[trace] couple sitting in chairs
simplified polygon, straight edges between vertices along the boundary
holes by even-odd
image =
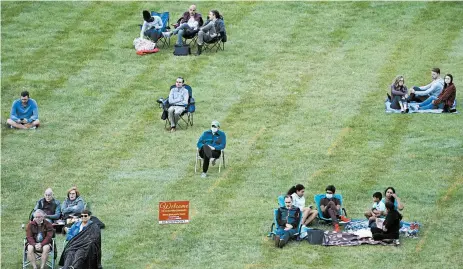
[[[201,55],[204,44],[213,44],[226,42],[226,33],[223,18],[217,10],[210,10],[207,21],[203,24],[203,20],[200,13],[196,13],[196,6],[192,5],[187,13],[186,11],[176,25],[176,29],[166,34],[167,36],[178,35],[176,46],[183,46],[183,38],[192,39],[197,35],[197,41],[198,49],[195,55]],[[218,44],[220,49],[220,44]]]

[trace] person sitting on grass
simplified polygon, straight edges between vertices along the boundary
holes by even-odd
[[[438,68],[434,68],[431,70],[431,74],[432,82],[425,86],[417,87],[418,86],[413,86],[408,101],[412,101],[421,102],[425,100],[431,96],[433,96],[438,97],[441,92],[443,88],[444,84],[444,82],[440,76],[440,69]]]
[[[314,209],[307,207],[305,207],[305,197],[304,199],[305,188],[302,184],[298,184],[296,185],[291,187],[287,193],[287,195],[291,195],[292,199],[293,205],[299,208],[301,211],[303,215],[302,220],[302,228],[304,228],[308,225],[317,217],[318,213],[318,211]]]
[[[201,27],[198,33],[198,37],[197,41],[198,49],[195,55],[200,55],[202,52],[202,47],[204,44],[204,42],[208,43],[212,41],[220,35],[218,34],[225,35],[225,26],[223,18],[217,10],[211,10],[209,13],[208,19],[203,27]]]
[[[404,204],[402,203],[401,202],[399,198],[396,194],[396,192],[394,188],[392,187],[388,187],[385,191],[385,199],[384,197],[381,201],[385,204],[388,202],[392,202],[393,203],[396,210],[400,210],[400,211],[404,209]]]
[[[85,230],[87,226],[91,224],[93,222],[89,219],[91,218],[91,214],[89,210],[85,209],[81,212],[81,220],[78,221],[71,226],[71,228],[67,228],[67,227],[64,228],[66,233],[67,233],[66,237],[66,241],[69,241],[74,237],[80,232],[83,230]]]
[[[37,128],[40,124],[38,117],[39,117],[38,110],[38,106],[35,100],[29,97],[29,93],[30,92],[26,91],[21,92],[21,97],[13,102],[10,114],[10,118],[7,119],[7,123],[11,128],[26,129],[33,129]]]
[[[36,204],[34,208],[34,212],[38,210],[39,209],[45,212],[45,216],[46,220],[52,223],[56,220],[58,220],[61,216],[61,210],[60,201],[54,198],[53,192],[51,188],[47,188],[44,193],[44,198],[40,199]]]
[[[301,211],[298,207],[292,205],[293,201],[291,195],[286,195],[284,199],[285,206],[278,208],[277,215],[277,224],[278,226],[276,231],[275,242],[275,246],[280,248],[284,247],[287,243],[298,231]]]
[[[383,201],[381,201],[382,197],[382,196],[381,192],[375,192],[373,195],[373,204],[371,209],[365,212],[365,216],[368,220],[369,218],[369,223],[372,223],[377,218],[385,216],[386,213],[385,209],[385,205]]]
[[[175,86],[171,88],[168,100],[169,106],[167,110],[169,120],[171,124],[171,128],[170,131],[171,133],[176,131],[176,126],[180,116],[185,110],[188,104],[189,94],[187,88],[183,87],[184,83],[184,79],[181,77],[177,77]]]
[[[197,147],[199,151],[199,155],[203,160],[203,171],[201,175],[202,178],[206,178],[210,160],[212,159],[212,164],[215,165],[216,160],[221,157],[221,152],[226,146],[226,136],[224,132],[220,130],[220,124],[217,120],[212,121],[210,130],[206,130],[200,137],[197,143]]]
[[[370,227],[374,240],[393,239],[399,239],[400,222],[402,218],[402,216],[396,209],[393,202],[388,201],[385,206],[387,214],[385,219],[381,226],[383,227]]]
[[[164,36],[178,35],[177,41],[175,45],[178,46],[183,46],[183,37],[192,38],[198,33],[199,29],[203,24],[203,20],[201,14],[196,12],[196,5],[191,5],[188,11],[186,11],[175,26],[177,28],[171,32],[164,32]]]
[[[404,83],[404,78],[402,75],[398,75],[394,80],[392,85],[391,86],[391,103],[390,108],[393,109],[400,109],[402,114],[408,112],[407,102],[408,94],[408,90]]]
[[[84,208],[84,201],[82,197],[81,198],[80,193],[77,188],[78,187],[73,187],[67,191],[67,197],[63,202],[61,206],[61,210],[64,219],[75,216],[79,216],[82,211]]]
[[[334,197],[336,190],[335,186],[331,185],[328,185],[325,190],[326,190],[326,194],[324,199],[323,197],[320,202],[320,208],[324,217],[327,218],[331,218],[334,227],[334,231],[336,232],[340,232],[340,228],[339,226],[338,219],[339,219],[344,222],[349,222],[350,220],[340,214],[341,206],[340,200]]]
[[[143,10],[142,15],[143,13],[143,20],[144,18],[143,24],[141,28],[140,34],[140,38],[144,38],[146,35],[151,40],[156,43],[160,37],[162,35],[161,31],[163,27],[163,23],[161,18],[158,16],[151,16],[151,13],[147,10]]]
[[[444,90],[437,97],[431,96],[427,99],[421,103],[419,103],[417,108],[420,110],[435,109],[442,109],[446,112],[450,112],[450,109],[453,105],[456,95],[456,88],[453,82],[453,77],[451,74],[447,74],[444,79]]]
[[[46,215],[44,211],[39,209],[34,212],[34,219],[30,221],[26,228],[26,241],[27,257],[31,264],[33,268],[37,268],[35,252],[42,252],[41,259],[41,264],[40,268],[42,269],[46,267],[46,263],[48,258],[48,254],[52,249],[53,227],[51,223],[47,221],[43,221]]]

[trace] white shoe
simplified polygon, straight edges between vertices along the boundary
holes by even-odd
[[[207,174],[203,172],[202,174],[201,172],[201,178],[206,178],[207,176]]]
[[[172,34],[172,32],[164,32],[161,34],[165,37],[170,37]]]

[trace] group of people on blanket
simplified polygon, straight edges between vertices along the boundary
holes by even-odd
[[[278,208],[277,215],[277,227],[275,239],[275,246],[282,248],[299,230],[299,222],[302,221],[301,231],[305,230],[307,226],[318,216],[318,210],[305,206],[305,197],[304,199],[305,188],[301,183],[291,187],[284,198],[284,206]],[[399,239],[400,222],[403,216],[397,211],[403,210],[404,206],[393,187],[389,187],[384,191],[385,197],[383,198],[380,192],[373,193],[373,203],[372,208],[365,212],[365,216],[369,221],[371,231],[374,240],[393,239]],[[348,222],[351,220],[341,214],[341,201],[334,197],[336,190],[335,186],[330,185],[325,188],[326,193],[324,198],[320,200],[320,209],[323,217],[331,219],[335,232],[340,232],[339,221]],[[381,228],[376,227],[376,221],[378,217],[384,219]]]
[[[163,24],[162,19],[158,16],[152,16],[148,10],[144,10],[142,13],[144,19],[140,34],[140,38],[147,37],[155,43],[161,36],[165,37],[169,37],[173,35],[177,35],[176,46],[183,46],[183,38],[192,38],[197,35],[197,50],[196,55],[200,55],[202,53],[202,49],[204,42],[208,43],[213,41],[218,38],[226,38],[225,26],[222,15],[216,10],[211,10],[208,15],[206,22],[204,23],[202,16],[197,10],[196,5],[191,5],[174,26],[175,30],[162,32],[163,29],[168,29]]]
[[[456,97],[456,88],[453,82],[453,77],[450,73],[445,75],[444,79],[441,78],[439,68],[432,68],[431,73],[432,81],[427,85],[419,87],[413,86],[409,94],[408,89],[405,85],[404,77],[401,75],[396,76],[391,86],[391,92],[388,98],[391,103],[390,108],[393,109],[400,109],[401,113],[408,113],[410,109],[415,110],[443,109],[444,113],[450,112],[453,105]],[[415,105],[411,105],[410,102],[416,102]]]

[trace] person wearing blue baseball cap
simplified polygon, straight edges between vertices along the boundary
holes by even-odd
[[[197,149],[198,147],[200,157],[204,159],[203,166],[203,171],[201,175],[202,178],[206,178],[210,160],[212,159],[212,165],[215,165],[215,161],[221,156],[221,150],[225,149],[226,143],[226,136],[224,132],[220,130],[220,124],[217,120],[212,121],[210,130],[206,130],[200,137],[197,143]]]

